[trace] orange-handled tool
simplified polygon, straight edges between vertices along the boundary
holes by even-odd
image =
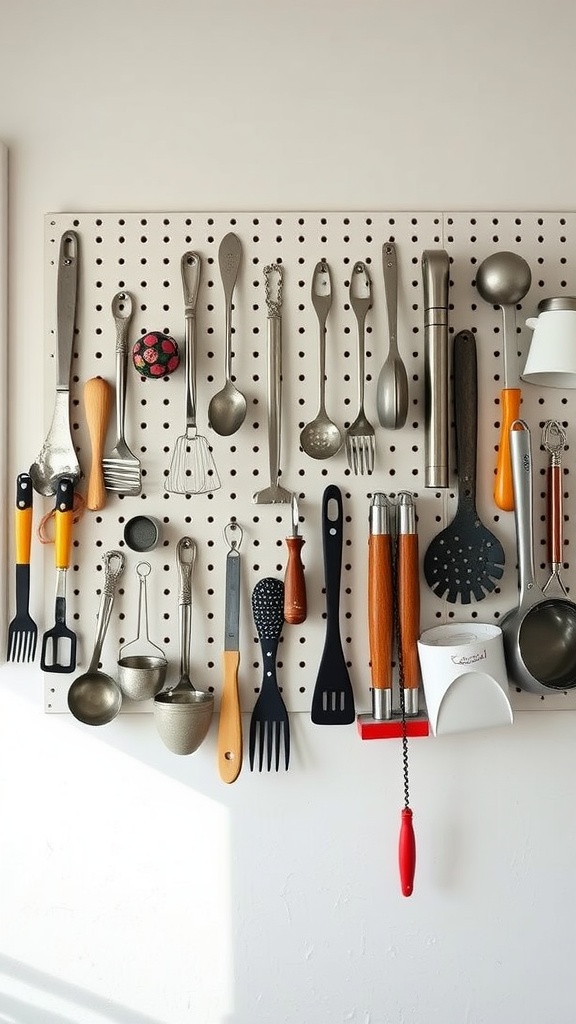
[[[392,540],[390,526],[390,503],[385,493],[375,492],[371,501],[369,515],[370,530],[368,544],[368,616],[372,693],[372,717],[376,720],[390,719],[392,714],[392,662],[394,627],[393,614],[393,585]]]
[[[416,527],[416,516],[414,500],[409,492],[400,492],[398,502],[398,591],[399,643],[403,679],[405,710],[406,715],[417,715],[419,708],[419,677],[420,673],[417,646],[420,627],[420,598],[418,537]]]
[[[304,569],[301,558],[301,551],[304,541],[299,532],[299,515],[296,495],[292,494],[291,504],[292,526],[292,534],[285,539],[288,551],[288,558],[285,572],[284,589],[284,620],[290,624],[302,624],[307,618],[307,601]]]
[[[218,732],[218,771],[223,782],[230,784],[236,780],[242,768],[242,725],[238,681],[239,661],[240,559],[239,549],[242,537],[242,529],[236,521],[231,521],[225,529],[224,535],[229,547],[226,562],[225,617],[225,637],[223,657],[223,669],[224,673]]]
[[[105,379],[98,377],[88,379],[84,386],[84,400],[87,423],[91,445],[91,462],[86,499],[87,508],[94,511],[101,510],[106,505],[106,489],[104,479],[102,463],[103,453],[112,401],[112,389],[110,385]]]
[[[504,388],[500,391],[500,433],[494,490],[494,500],[497,507],[505,511],[514,511],[514,500],[510,446],[510,431],[512,424],[520,415],[521,391],[518,386],[519,372],[515,306],[526,296],[531,284],[531,271],[526,261],[516,253],[506,252],[497,252],[486,258],[479,266],[476,277],[476,284],[479,294],[487,302],[500,307],[502,313],[503,335],[502,343]]]

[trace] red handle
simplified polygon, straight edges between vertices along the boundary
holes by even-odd
[[[548,556],[550,565],[554,567],[561,567],[563,554],[563,528],[562,475],[561,466],[553,465],[548,467]]]
[[[288,551],[288,559],[285,572],[284,591],[284,617],[286,622],[290,624],[302,624],[307,618],[307,600],[304,570],[301,558],[301,549],[304,543],[303,537],[297,536],[291,536],[286,538],[286,543]]]
[[[416,860],[416,849],[412,818],[413,814],[409,807],[402,810],[399,843],[399,863],[402,894],[407,897],[412,895]]]

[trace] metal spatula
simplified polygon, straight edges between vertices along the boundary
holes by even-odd
[[[120,292],[115,295],[112,301],[112,313],[116,328],[116,414],[117,438],[115,447],[101,460],[106,490],[128,496],[138,496],[142,488],[141,462],[128,447],[125,438],[126,377],[128,349],[128,329],[133,309],[132,297],[126,292]]]
[[[325,642],[312,699],[311,718],[314,723],[324,725],[351,724],[355,719],[355,709],[354,694],[343,651],[339,623],[339,603],[343,534],[343,508],[341,491],[336,485],[330,485],[324,490],[322,506],[322,522],[327,614]]]
[[[480,520],[476,507],[477,390],[477,369],[475,336],[469,331],[461,331],[454,340],[454,395],[458,480],[458,502],[456,514],[451,524],[433,539],[426,552],[424,560],[424,575],[433,592],[439,597],[446,595],[447,602],[469,604],[472,599],[481,600],[494,590],[504,572],[505,554],[500,541]]]

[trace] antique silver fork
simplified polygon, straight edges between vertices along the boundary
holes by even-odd
[[[358,396],[359,408],[357,417],[346,431],[346,451],[349,468],[356,474],[373,473],[375,456],[375,433],[373,427],[366,417],[364,409],[365,375],[365,319],[371,304],[371,280],[365,264],[359,261],[354,264],[350,284],[350,303],[356,317],[358,326]]]

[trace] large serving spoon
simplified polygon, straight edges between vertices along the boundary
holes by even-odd
[[[526,261],[516,253],[502,251],[492,254],[481,263],[476,273],[476,287],[481,297],[487,302],[500,307],[503,321],[503,368],[504,386],[500,393],[501,414],[500,435],[494,491],[495,504],[502,510],[510,511],[514,510],[514,499],[512,469],[510,449],[510,430],[512,423],[520,417],[521,391],[518,386],[519,380],[518,347],[517,343],[515,306],[526,296],[531,284],[531,271]]]
[[[228,233],[220,244],[218,258],[226,305],[225,382],[224,387],[214,395],[210,401],[208,409],[209,424],[219,435],[228,436],[237,431],[245,419],[247,408],[246,398],[234,384],[231,378],[232,340],[232,299],[242,255],[242,248],[240,240],[234,233]]]
[[[338,427],[327,415],[325,403],[326,326],[327,317],[332,303],[332,294],[330,270],[326,260],[321,260],[316,265],[313,276],[311,293],[313,305],[318,317],[319,326],[319,409],[316,417],[303,428],[300,435],[300,444],[306,455],[316,459],[326,459],[336,454],[342,446],[343,437]]]
[[[389,345],[388,353],[379,375],[376,394],[376,403],[379,420],[382,427],[389,429],[401,429],[406,421],[408,409],[408,384],[406,368],[399,352],[397,338],[397,264],[396,249],[394,243],[390,241],[383,244],[382,251],[382,258],[388,321]]]

